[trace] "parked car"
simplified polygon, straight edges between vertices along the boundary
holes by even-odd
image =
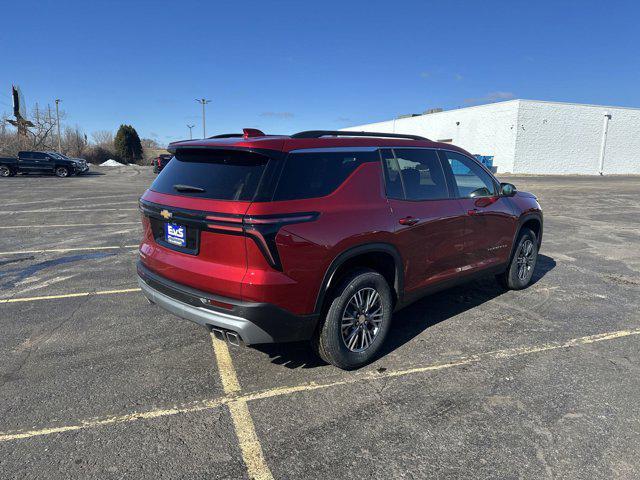
[[[480,276],[495,275],[504,288],[521,289],[530,284],[543,234],[543,213],[534,195],[517,191],[514,185],[500,182],[464,149],[411,135],[337,131],[309,131],[287,136],[270,136],[247,128],[244,136],[179,142],[169,146],[175,156],[140,199],[144,230],[137,269],[142,292],[150,301],[179,316],[209,327],[217,337],[239,345],[308,340],[322,359],[344,369],[357,368],[372,360],[387,337],[393,312],[430,293]]]
[[[35,173],[39,174],[48,173],[53,174],[59,177],[65,177],[76,174],[86,173],[89,169],[86,161],[78,159],[70,159],[56,152],[36,151],[20,151],[17,158],[0,158],[0,177],[7,177],[15,175],[19,173],[24,174]]]
[[[154,173],[158,173],[163,170],[163,169],[169,161],[173,158],[173,154],[162,154],[157,157],[153,159],[152,158],[153,171]]]
[[[75,173],[79,175],[89,172],[89,166],[85,158],[69,157],[61,153],[57,152],[46,152],[52,155],[54,155],[64,159],[76,162],[81,167]]]

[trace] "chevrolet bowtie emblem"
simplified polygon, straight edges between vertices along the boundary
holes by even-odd
[[[160,211],[160,215],[165,219],[168,219],[172,217],[172,213],[165,209],[165,210]]]

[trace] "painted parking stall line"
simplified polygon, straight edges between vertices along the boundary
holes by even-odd
[[[119,424],[159,418],[181,414],[185,414],[209,410],[219,407],[222,403],[222,399],[216,399],[212,400],[205,400],[186,405],[171,407],[149,411],[135,412],[129,414],[100,418],[82,420],[77,423],[69,425],[57,426],[35,430],[29,430],[11,433],[0,433],[0,442],[5,442],[50,435],[102,427]]]
[[[190,404],[128,414],[81,420],[69,425],[53,426],[27,430],[0,431],[0,442],[5,442],[95,428],[118,424],[211,410],[235,402],[249,402],[342,386],[362,382],[407,376],[463,366],[488,360],[498,360],[520,356],[576,347],[640,335],[640,328],[622,330],[590,335],[559,342],[552,342],[539,345],[518,347],[479,353],[462,357],[446,362],[382,372],[372,371],[352,374],[347,378],[338,380],[321,382],[311,382],[293,386],[278,387],[239,395],[239,383],[232,365],[227,345],[222,341],[212,338],[215,350],[218,341],[224,344],[215,353],[225,367],[220,369],[222,382],[231,391],[222,397],[194,402]],[[256,438],[252,420],[249,425],[243,424],[250,412],[235,407],[234,412],[240,419],[242,433],[253,430],[253,435],[250,434],[243,440],[248,451],[253,445],[252,443]],[[249,456],[261,455],[254,453]]]
[[[136,249],[140,246],[136,244],[135,245],[116,246],[87,247],[76,247],[52,249],[21,250],[17,251],[0,252],[0,256],[7,255],[41,254],[50,253],[64,253],[78,251],[93,251],[108,250],[131,249]]]
[[[82,201],[88,200],[89,201],[98,199],[113,198],[120,198],[130,196],[134,196],[139,199],[139,194],[135,193],[122,193],[120,194],[105,195],[99,196],[87,197],[65,198],[55,198],[43,200],[29,201],[9,203],[5,203],[4,206],[16,206],[31,204],[36,204],[45,203],[49,204],[57,202]]]
[[[94,296],[113,295],[137,292],[142,290],[138,287],[134,288],[90,292],[82,292],[54,295],[18,298],[0,299],[0,304],[16,303],[49,300]]]
[[[250,480],[273,480],[273,476],[266,462],[263,450],[256,432],[254,423],[249,411],[246,398],[238,397],[231,400],[227,403],[232,419],[242,455]],[[227,343],[218,339],[211,333],[211,338],[219,373],[225,394],[233,396],[238,394],[241,390],[235,369],[232,362]]]
[[[12,211],[2,212],[5,214],[13,215],[29,213],[46,213],[50,214],[54,213],[77,212],[100,212],[98,213],[109,211],[137,211],[140,209],[133,207],[129,207],[125,208],[93,208],[71,209],[67,208],[51,209],[29,210],[16,211]]]
[[[20,229],[43,228],[61,228],[80,227],[103,226],[128,225],[140,225],[142,224],[138,221],[134,222],[118,222],[96,223],[63,224],[43,224],[27,225],[5,226],[0,226],[0,229]]]

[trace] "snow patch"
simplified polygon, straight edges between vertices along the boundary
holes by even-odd
[[[127,166],[123,164],[116,161],[112,159],[110,159],[100,164],[100,166],[115,167],[120,167]]]

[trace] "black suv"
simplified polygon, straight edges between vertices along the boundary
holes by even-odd
[[[32,173],[43,174],[50,173],[62,178],[76,174],[82,174],[88,172],[89,168],[85,159],[72,159],[56,152],[40,151],[20,151],[17,158],[0,158],[0,177],[7,177],[15,175],[19,173],[25,174]]]

